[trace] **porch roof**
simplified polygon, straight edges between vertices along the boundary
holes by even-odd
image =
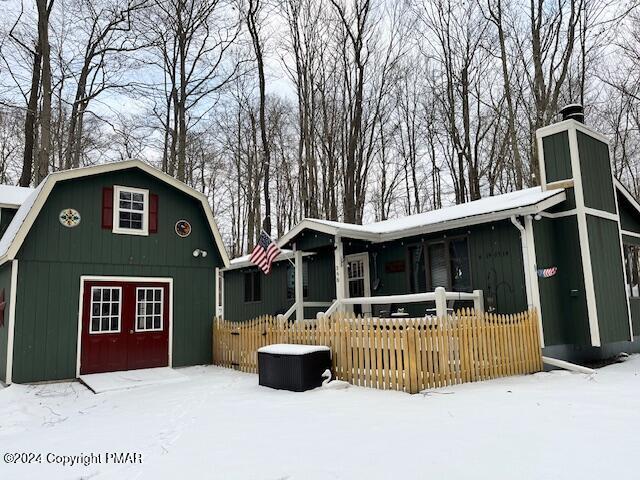
[[[294,238],[304,230],[313,230],[332,235],[368,241],[376,243],[427,233],[446,230],[504,219],[514,215],[520,216],[539,213],[564,201],[567,197],[563,188],[543,191],[540,186],[485,198],[478,200],[405,217],[362,225],[308,218],[304,219],[280,239],[278,243],[282,247],[291,243]]]

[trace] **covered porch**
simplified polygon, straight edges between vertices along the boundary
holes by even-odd
[[[469,307],[478,312],[484,312],[484,296],[482,290],[471,288],[468,248],[466,242],[459,239],[449,243],[435,242],[436,248],[418,244],[406,248],[403,241],[379,244],[365,234],[342,236],[332,228],[326,229],[315,227],[305,229],[281,242],[281,247],[293,250],[295,296],[293,305],[281,316],[286,319],[301,320],[311,318],[310,311],[315,311],[316,316],[347,312],[372,317],[422,317],[432,315],[440,317],[452,312],[454,308]],[[333,276],[324,278],[309,278],[305,273],[304,257],[314,254],[315,261],[325,263],[327,273],[330,265]],[[308,282],[332,282],[332,286],[323,290],[335,294],[319,300],[309,301],[305,296]],[[429,268],[431,275],[426,275]]]

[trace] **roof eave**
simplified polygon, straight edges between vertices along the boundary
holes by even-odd
[[[564,190],[558,190],[558,192],[550,197],[538,202],[527,205],[505,210],[476,215],[453,220],[445,221],[423,226],[415,227],[409,229],[382,234],[380,241],[389,241],[412,236],[448,230],[506,219],[515,216],[534,215],[554,206],[566,200],[566,194]]]

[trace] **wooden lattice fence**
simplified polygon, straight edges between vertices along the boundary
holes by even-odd
[[[519,374],[533,373],[542,370],[538,320],[535,310],[512,315],[476,314],[468,309],[446,318],[381,319],[336,315],[307,321],[290,323],[274,317],[265,316],[244,322],[231,322],[220,319],[214,320],[213,335],[214,364],[247,372],[257,372],[257,349],[264,345],[283,343],[329,345],[332,352],[332,368],[334,377],[356,385],[415,393],[425,389]]]

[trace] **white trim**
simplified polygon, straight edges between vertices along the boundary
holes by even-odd
[[[168,319],[169,323],[168,342],[168,366],[173,367],[173,277],[149,277],[107,276],[81,275],[80,280],[78,316],[78,328],[76,360],[76,377],[80,377],[81,346],[82,342],[82,312],[85,282],[92,281],[117,282],[126,283],[139,283],[143,282],[154,283],[165,283],[169,285],[169,308]]]
[[[295,265],[294,266],[294,294],[296,309],[296,321],[304,321],[304,272],[302,251],[297,249],[296,245],[294,244]]]
[[[539,289],[539,284],[537,272],[537,257],[535,245],[535,240],[533,222],[533,218],[530,216],[525,216],[525,233],[528,249],[528,255],[530,274],[530,278],[531,298],[530,302],[537,312],[539,325],[540,343],[543,348],[545,345],[544,340],[543,319],[540,294]]]
[[[93,286],[91,289],[90,300],[89,323],[89,334],[91,335],[110,334],[121,333],[122,329],[122,311],[123,295],[122,288],[118,286]],[[93,292],[97,289],[104,290],[102,289],[119,290],[118,311],[118,330],[104,330],[93,331],[91,327],[93,319],[92,306],[93,308]],[[103,299],[102,298],[102,290],[100,296],[100,306],[102,306]],[[103,317],[101,313],[99,317],[101,321]],[[114,303],[110,298],[109,304]],[[113,315],[109,314],[109,318]]]
[[[574,181],[574,188],[579,239],[583,272],[591,342],[592,346],[601,346],[594,282],[588,233],[585,202],[583,189],[576,128],[573,128],[577,122],[573,120],[569,120],[568,128],[568,137],[572,170]],[[559,126],[566,122],[560,122]]]
[[[549,212],[542,212],[539,214],[543,217],[548,218],[559,218],[577,215],[577,209],[574,208],[574,209],[558,212],[553,213]]]
[[[218,229],[208,200],[203,194],[172,177],[138,160],[126,161],[55,172],[50,174],[46,177],[34,203],[20,227],[7,252],[0,260],[0,264],[14,259],[34,222],[45,203],[55,184],[60,181],[134,168],[138,168],[153,177],[168,184],[201,202],[207,220],[225,267],[229,267],[229,259],[221,236]]]
[[[116,234],[136,235],[145,236],[149,236],[149,189],[144,189],[118,185],[113,185],[113,219],[112,232]],[[141,212],[128,209],[121,209],[131,213],[142,213],[142,229],[137,229],[121,227],[119,225],[119,214],[121,210],[120,205],[120,194],[122,192],[134,194],[135,193],[143,195],[143,209]]]
[[[9,308],[7,348],[6,373],[5,380],[7,385],[12,383],[12,372],[14,348],[15,326],[15,317],[16,307],[17,289],[18,267],[18,260],[14,259],[11,266],[12,268],[11,273],[9,303]]]
[[[640,238],[640,233],[633,232],[625,230],[619,230],[621,231],[621,235],[624,235],[637,238]]]
[[[215,280],[216,316],[224,319],[224,271],[217,266],[215,270],[216,282]]]
[[[345,298],[351,298],[349,295],[349,284],[350,280],[348,274],[348,268],[349,262],[358,261],[362,261],[363,267],[364,297],[371,297],[371,285],[369,265],[369,252],[363,252],[361,253],[353,254],[344,256],[343,269],[343,274],[345,290]],[[371,315],[371,309],[369,308],[363,308],[362,313],[364,315]],[[366,306],[370,307],[370,305]]]
[[[584,207],[584,212],[589,215],[602,218],[613,221],[618,222],[619,218],[617,214],[615,214],[608,212],[591,208],[592,207]]]
[[[336,299],[338,302],[345,298],[345,287],[343,278],[344,250],[341,236],[336,235],[334,238],[335,247],[334,252],[334,274],[336,293]]]
[[[164,287],[154,287],[144,286],[142,287],[136,287],[136,293],[135,302],[136,310],[135,308],[134,330],[136,333],[141,332],[141,333],[158,331],[162,331],[164,327]],[[147,328],[142,329],[138,328],[138,322],[139,316],[138,305],[140,301],[138,298],[138,292],[141,290],[154,290],[152,291],[160,290],[160,327],[147,329]],[[151,300],[153,305],[157,302],[155,298]],[[146,297],[146,291],[145,294],[145,300],[144,298],[145,306],[148,300]],[[154,313],[151,313],[152,317],[158,315]],[[144,317],[149,316],[145,311]]]

